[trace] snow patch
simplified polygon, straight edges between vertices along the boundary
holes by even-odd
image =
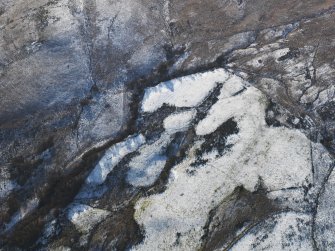
[[[237,159],[241,163],[238,167],[231,170],[239,170],[236,177],[243,175],[248,178],[244,184],[249,190],[253,190],[254,183],[249,181],[256,180],[259,175],[264,179],[265,185],[271,190],[279,189],[291,186],[302,185],[307,177],[310,180],[311,176],[310,142],[303,134],[296,130],[289,130],[285,128],[268,128],[264,120],[267,103],[266,97],[260,91],[253,87],[250,87],[240,95],[226,98],[222,95],[223,98],[213,105],[208,114],[196,127],[196,133],[199,135],[204,135],[212,133],[223,123],[233,117],[238,124],[239,130],[238,135],[234,137],[236,143],[233,147],[231,153],[227,156],[222,158],[226,165],[233,164]],[[239,180],[243,181],[242,176]]]
[[[6,196],[13,190],[14,190],[17,186],[16,182],[6,179],[2,179],[4,180],[0,180],[0,198],[2,198]]]
[[[110,215],[110,212],[105,210],[93,208],[89,206],[81,204],[75,204],[71,206],[70,207],[67,212],[67,217],[76,227],[78,231],[83,232],[89,232],[95,225],[99,223],[109,215]]]
[[[331,86],[325,90],[320,92],[319,95],[318,100],[317,98],[314,102],[314,106],[320,106],[330,102],[335,101],[335,86]]]
[[[113,169],[122,159],[124,157],[128,154],[137,150],[141,145],[145,143],[145,139],[143,135],[140,135],[128,137],[125,141],[116,144],[107,150],[105,154],[87,178],[86,180],[86,184],[102,184],[106,180],[107,176]]]
[[[164,129],[170,133],[176,132],[181,130],[186,129],[189,127],[190,123],[194,117],[196,113],[196,110],[192,109],[192,110],[182,112],[173,114],[167,117],[164,121]]]
[[[165,131],[158,140],[151,144],[147,144],[142,146],[139,150],[139,155],[133,158],[129,164],[130,169],[127,175],[127,179],[128,183],[134,186],[138,187],[149,186],[153,184],[157,179],[162,171],[166,163],[165,149],[172,140],[172,134],[181,131],[187,130],[192,120],[196,114],[196,109],[191,109],[191,110],[175,113],[167,117],[164,121],[164,125]]]
[[[6,197],[9,193],[17,187],[17,183],[14,181],[10,179],[10,177],[9,166],[2,166],[0,169],[0,198]]]
[[[254,191],[261,177],[269,190],[274,190],[305,185],[312,182],[312,177],[310,153],[310,141],[299,131],[286,128],[274,128],[266,126],[265,117],[265,110],[268,103],[266,97],[255,87],[248,87],[242,92],[237,91],[245,88],[246,84],[239,77],[231,77],[223,86],[218,100],[211,108],[205,118],[196,125],[196,135],[207,135],[213,132],[228,119],[233,118],[237,123],[239,130],[238,134],[227,139],[234,144],[229,151],[219,158],[216,154],[207,154],[208,162],[199,168],[192,166],[196,158],[196,151],[199,147],[200,140],[195,142],[194,147],[190,149],[186,158],[172,169],[167,188],[163,193],[150,196],[139,200],[135,207],[135,220],[145,228],[146,237],[142,243],[134,247],[134,250],[196,250],[200,248],[203,231],[210,210],[233,192],[236,187],[242,185],[250,191]],[[172,100],[185,97],[177,92],[171,99]],[[176,232],[180,233],[177,246],[176,245]]]
[[[218,69],[203,73],[199,73],[175,79],[161,83],[155,87],[147,88],[145,92],[142,104],[142,111],[147,112],[153,112],[159,108],[164,104],[172,105],[178,107],[193,107],[199,104],[209,93],[216,85],[218,82],[222,82],[226,81],[229,76],[229,74],[226,70],[222,69]]]
[[[335,250],[334,228],[335,226],[335,206],[334,208],[335,200],[335,173],[333,169],[328,179],[320,196],[317,211],[315,222],[315,236],[318,246],[319,250]],[[323,157],[322,159],[323,165],[320,165],[321,168],[315,172],[325,171],[324,172],[321,177],[317,177],[319,181],[323,181],[326,176],[329,169],[334,168],[335,164],[331,156],[326,151],[319,157]]]
[[[263,250],[290,251],[303,250],[305,251],[314,250],[311,240],[311,216],[306,214],[301,214],[293,212],[288,212],[270,218],[263,223],[260,227],[256,227],[247,234],[232,247],[231,251],[252,251]],[[273,226],[272,230],[268,229]]]
[[[139,156],[134,157],[129,164],[130,169],[127,175],[127,179],[128,183],[134,186],[149,186],[153,184],[163,169],[165,165],[166,161],[166,156],[164,155],[163,148],[167,146],[170,141],[170,135],[164,133],[157,141],[152,144],[148,145],[144,145],[139,151]]]

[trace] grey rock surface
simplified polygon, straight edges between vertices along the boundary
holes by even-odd
[[[122,0],[0,0],[0,250],[333,250],[335,225],[334,212],[335,94],[335,3],[331,0],[282,1],[216,0],[205,1],[195,0],[176,1]],[[92,176],[101,182],[88,182]]]

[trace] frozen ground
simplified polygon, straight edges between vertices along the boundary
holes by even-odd
[[[234,250],[313,250],[316,242],[333,244],[329,232],[315,239],[314,234],[320,232],[327,224],[327,218],[324,214],[329,211],[329,204],[324,199],[318,206],[318,214],[314,214],[315,201],[323,198],[331,190],[333,175],[329,176],[334,163],[329,154],[322,145],[311,142],[300,130],[281,126],[272,126],[267,122],[268,116],[274,117],[274,111],[269,111],[270,102],[264,93],[240,77],[224,69],[217,69],[168,81],[146,89],[140,109],[139,120],[154,118],[159,113],[154,122],[157,128],[149,124],[152,131],[148,133],[145,128],[149,125],[139,123],[139,133],[130,136],[108,148],[87,177],[74,202],[67,207],[66,216],[81,235],[81,246],[88,242],[90,232],[107,222],[113,222],[114,212],[123,205],[122,196],[136,197],[142,190],[150,193],[136,200],[132,215],[143,233],[143,240],[132,247],[132,250],[205,250],[207,246],[214,250],[219,247]],[[26,208],[12,219],[11,227],[33,209]],[[111,200],[113,207],[103,206],[98,199]],[[230,216],[226,209],[241,211],[240,216]],[[227,236],[218,238],[228,225],[232,229]],[[160,193],[151,192],[159,184],[164,184]],[[52,235],[47,230],[42,239],[47,241]],[[329,177],[329,184],[324,188],[324,180]],[[166,175],[165,182],[161,175]],[[52,229],[56,229],[53,222]]]
[[[0,250],[155,250],[334,250],[333,236],[335,225],[334,211],[335,95],[334,83],[335,11],[334,1],[297,0],[209,1],[193,0],[176,1],[124,0],[2,0],[0,4]]]
[[[136,206],[135,218],[145,231],[145,238],[143,243],[135,247],[134,250],[196,250],[202,247],[201,239],[209,212],[233,192],[236,187],[242,186],[253,193],[261,181],[268,191],[277,191],[297,187],[301,187],[313,183],[313,177],[311,159],[311,144],[308,138],[297,130],[280,127],[276,128],[268,126],[265,121],[265,112],[268,102],[265,96],[254,87],[248,86],[242,79],[227,72],[228,78],[224,81],[218,100],[210,109],[204,119],[194,126],[198,136],[205,136],[211,134],[220,126],[232,118],[237,124],[239,132],[228,137],[227,141],[233,146],[220,157],[216,149],[204,155],[208,162],[195,168],[191,165],[196,161],[196,153],[202,143],[202,138],[194,143],[181,163],[172,168],[166,190],[162,193],[141,199]],[[279,218],[272,241],[268,241],[272,245],[285,245],[286,240],[279,238],[285,231],[285,221],[291,221],[284,217],[282,222]],[[307,244],[295,243],[304,247],[310,247],[310,239]],[[164,100],[163,94],[161,100],[157,100],[157,104]],[[298,250],[299,246],[294,246],[292,250]],[[291,235],[299,234],[296,229]],[[205,84],[207,80],[205,76],[202,80]],[[288,216],[298,221],[293,215]],[[241,246],[237,246],[237,250],[241,250]],[[309,237],[309,232],[303,234]],[[212,82],[211,77],[207,81]],[[161,96],[159,92],[155,96]],[[187,78],[192,79],[193,75]],[[190,83],[190,88],[194,87]],[[193,170],[191,175],[189,170]]]

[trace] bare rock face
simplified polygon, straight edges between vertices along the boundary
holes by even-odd
[[[1,0],[0,8],[0,250],[333,250],[335,246],[333,235],[335,228],[334,208],[335,98],[335,1],[305,1],[187,0],[183,1],[115,0],[47,0],[17,1]]]

